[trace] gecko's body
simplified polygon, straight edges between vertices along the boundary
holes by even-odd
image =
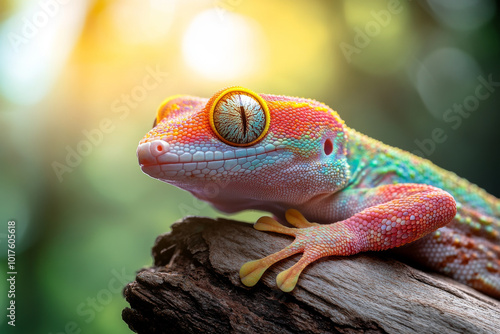
[[[285,292],[293,289],[302,270],[310,263],[321,257],[331,255],[349,255],[364,251],[388,249],[408,244],[403,251],[421,264],[500,299],[500,201],[480,188],[457,176],[405,151],[391,147],[346,127],[338,114],[325,105],[312,100],[254,93],[241,87],[234,87],[216,93],[211,99],[177,96],[167,99],[160,108],[153,128],[139,143],[138,155],[142,170],[153,177],[187,190],[225,212],[234,212],[246,209],[257,209],[271,212],[282,221],[286,218],[295,228],[286,227],[265,216],[256,223],[257,229],[293,235],[297,239],[282,251],[244,265],[240,272],[244,285],[254,285],[269,266],[282,259],[299,252],[305,253],[298,263],[278,276],[278,284]],[[322,225],[310,224],[299,212],[309,219]]]

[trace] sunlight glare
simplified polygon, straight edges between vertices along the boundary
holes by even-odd
[[[46,96],[55,82],[80,35],[85,23],[88,6],[88,1],[67,2],[63,4],[55,3],[50,10],[50,15],[42,9],[37,1],[30,1],[16,13],[4,23],[0,29],[0,47],[2,51],[0,55],[0,94],[13,103],[20,105],[32,105],[37,103]]]
[[[264,38],[257,23],[241,15],[225,12],[221,17],[217,10],[213,9],[200,13],[193,19],[184,36],[182,49],[185,61],[193,70],[206,77],[213,80],[226,80],[243,77],[258,70],[262,56],[262,46]]]

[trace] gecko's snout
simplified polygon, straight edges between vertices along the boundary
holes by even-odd
[[[155,140],[150,142],[146,142],[139,145],[137,151],[137,155],[140,165],[146,166],[151,165],[159,165],[158,157],[168,152],[169,144],[162,140]]]

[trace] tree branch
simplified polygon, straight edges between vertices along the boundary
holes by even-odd
[[[260,258],[282,249],[292,241],[289,237],[256,231],[249,224],[227,220],[190,217],[174,225],[171,232],[158,237],[153,248],[154,266],[139,272],[135,281],[127,285],[124,294],[131,307],[123,310],[123,320],[137,333],[352,333],[360,332],[393,333],[500,333],[500,302],[483,295],[465,286],[436,274],[425,273],[388,257],[387,253],[362,254],[348,257],[330,257],[316,262],[305,269],[294,291],[285,294],[276,287],[275,278],[279,272],[289,267],[298,260],[299,254],[272,267],[254,288],[242,286],[238,275],[240,266],[247,261]]]

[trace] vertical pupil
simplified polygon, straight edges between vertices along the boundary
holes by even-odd
[[[243,132],[244,136],[246,136],[247,130],[247,117],[245,111],[245,109],[242,103],[241,99],[241,95],[238,95],[239,99],[240,107],[240,114],[242,122]]]

